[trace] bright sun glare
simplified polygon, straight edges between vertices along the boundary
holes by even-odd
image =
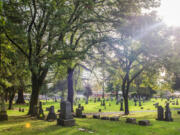
[[[180,26],[180,0],[161,0],[162,2],[161,1],[161,6],[158,10],[158,14],[162,17],[163,21],[169,26]]]

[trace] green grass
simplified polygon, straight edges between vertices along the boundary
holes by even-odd
[[[120,117],[120,121],[116,122],[100,120],[96,120],[89,117],[86,119],[80,119],[76,118],[76,125],[72,127],[62,127],[57,125],[56,121],[52,122],[49,122],[41,120],[37,120],[36,118],[32,118],[26,115],[28,110],[28,105],[14,105],[14,110],[8,110],[9,120],[4,122],[0,122],[0,135],[87,135],[91,134],[98,135],[180,135],[180,115],[177,114],[177,111],[172,111],[172,113],[174,120],[173,122],[157,121],[155,120],[157,116],[157,112],[138,112],[132,113],[128,116],[122,115]],[[102,112],[119,112],[120,106],[115,104],[115,101],[111,102],[106,102],[106,110],[101,105],[100,107],[100,102],[95,103],[91,100],[87,106],[84,101],[80,101],[81,104],[84,105],[85,111],[83,112],[87,113],[98,112],[98,109],[102,108]],[[137,125],[129,124],[125,123],[126,117],[132,117],[137,119],[137,121],[143,119],[149,119],[152,125],[145,127]],[[143,110],[157,110],[153,105],[154,103],[158,102],[165,107],[165,100],[161,101],[159,98],[158,100],[152,99],[152,101],[147,101],[142,104],[144,108]],[[43,107],[44,109],[54,104],[56,111],[60,108],[59,102],[48,101]],[[130,111],[137,111],[142,110],[138,105],[134,107],[134,102],[130,100],[129,105]],[[19,112],[18,107],[25,108],[25,112]],[[170,105],[171,108],[180,108],[180,104],[179,106],[174,105]],[[30,126],[28,129],[26,126],[29,122]],[[85,131],[80,131],[81,128],[85,129]],[[46,116],[48,111],[45,111]],[[111,106],[108,104],[111,103]],[[78,106],[74,106],[75,108]]]
[[[27,116],[21,115],[20,116],[19,112],[14,113],[14,116],[9,116],[9,121],[3,122],[0,123],[0,135],[87,135],[91,134],[98,135],[179,135],[180,133],[180,116],[178,116],[176,111],[173,111],[173,114],[174,122],[170,122],[158,121],[155,120],[156,116],[156,113],[134,113],[128,116],[121,116],[119,122],[106,121],[102,120],[97,120],[89,118],[87,119],[75,119],[76,121],[76,126],[72,127],[63,127],[56,125],[56,121],[52,122],[49,122],[41,120],[36,120],[35,118],[31,118]],[[152,124],[151,126],[147,126],[147,127],[125,123],[125,118],[128,117],[134,117],[138,120],[145,119],[149,119]],[[25,128],[27,123],[30,123],[31,126],[29,128]],[[87,130],[84,131],[80,131],[79,129],[82,128]],[[92,132],[94,133],[88,133],[90,132],[88,131]]]
[[[103,112],[119,112],[120,110],[120,104],[118,105],[116,105],[116,101],[115,100],[111,102],[112,101],[106,101],[106,108],[105,110],[104,106],[99,105],[102,103],[98,102],[94,103],[94,101],[89,101],[88,105],[87,103],[86,105],[84,100],[81,100],[79,103],[84,106],[84,113],[97,113],[100,108],[102,111]],[[139,107],[139,103],[137,101],[137,106],[134,106],[134,104],[133,100],[130,100],[129,103],[129,110],[132,111],[138,111],[153,110],[157,110],[153,104],[157,102],[159,102],[159,105],[165,106],[165,102],[168,101],[164,99],[162,102],[161,99],[151,99],[151,101],[146,101],[144,104],[142,101],[142,105],[143,106]],[[49,113],[46,110],[45,112],[46,107],[51,107],[49,106],[54,105],[56,112],[59,108],[60,110],[60,103],[58,102],[54,102],[51,100],[47,102],[46,103],[43,107],[45,114]],[[13,114],[15,110],[16,111],[18,112],[18,108],[21,107],[25,109],[25,113],[27,113],[29,105],[14,105],[14,111],[8,111],[8,113]],[[170,108],[180,108],[180,105],[174,105],[170,104]],[[74,105],[74,111],[78,106],[77,104],[75,107]],[[109,107],[109,102],[112,105],[110,106]],[[140,108],[143,107],[143,109]],[[44,102],[46,101],[41,101]],[[176,101],[175,99],[174,101]]]

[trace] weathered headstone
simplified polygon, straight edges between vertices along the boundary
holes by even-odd
[[[75,120],[73,118],[71,110],[71,103],[68,101],[62,101],[61,104],[61,111],[58,121],[57,119],[57,124],[63,126],[74,126],[75,124]]]
[[[173,121],[171,113],[169,106],[169,103],[167,103],[165,109],[166,107],[165,114],[165,121]]]
[[[145,126],[149,126],[150,125],[150,121],[148,120],[141,120],[137,123],[140,125]]]
[[[96,103],[96,98],[94,98],[94,103]]]
[[[139,100],[139,106],[142,106],[140,97]]]
[[[49,112],[46,120],[49,121],[53,121],[57,119],[57,117],[54,110],[54,106],[51,106],[49,110]]]
[[[23,113],[25,111],[23,107],[22,110]]]
[[[93,118],[96,119],[100,119],[100,115],[95,115],[97,114],[93,115]]]
[[[158,102],[154,104],[153,105],[157,108],[159,104]]]
[[[136,118],[127,118],[126,121],[126,123],[136,124]]]
[[[179,105],[178,98],[176,101],[176,105]]]
[[[110,117],[110,120],[113,121],[119,121],[119,117]]]
[[[111,118],[104,116],[100,118],[102,119],[100,120],[109,120]]]
[[[121,98],[120,103],[121,107],[120,105],[120,111],[123,111],[123,98]]]
[[[164,110],[162,106],[158,106],[157,109],[157,119],[155,120],[164,120]]]
[[[82,109],[81,108],[77,108],[76,111],[76,117],[81,118],[82,116]]]
[[[20,106],[19,108],[19,112],[21,112],[22,111]]]

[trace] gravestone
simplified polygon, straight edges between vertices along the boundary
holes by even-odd
[[[76,111],[76,117],[81,118],[82,116],[82,109],[81,108],[77,108]]]
[[[119,117],[110,117],[110,120],[113,121],[119,121]]]
[[[46,120],[49,121],[53,121],[57,119],[57,117],[54,110],[54,106],[51,106],[49,110],[49,112]]]
[[[101,98],[99,96],[97,101],[100,102],[101,100]]]
[[[155,120],[164,120],[164,110],[162,106],[158,106],[157,109],[157,119]]]
[[[93,118],[96,119],[100,119],[100,115],[95,115],[97,114],[93,115]]]
[[[120,111],[123,111],[123,98],[121,98],[120,102],[121,106],[120,107]]]
[[[97,110],[100,112],[101,112],[101,109]]]
[[[140,125],[145,126],[149,126],[150,125],[150,121],[148,120],[141,120],[137,123]]]
[[[22,110],[23,113],[25,111],[23,107]]]
[[[126,123],[136,124],[136,118],[127,118],[126,121]]]
[[[73,118],[71,110],[71,103],[68,101],[62,101],[61,104],[61,111],[58,121],[57,119],[57,124],[63,126],[74,126],[75,124],[75,120]]]
[[[22,111],[20,106],[19,108],[19,112],[21,112]]]
[[[96,98],[94,98],[94,103],[96,103]]]
[[[81,118],[82,116],[82,110],[83,112],[84,108],[82,108],[81,104],[79,104],[77,109],[76,110],[76,117],[77,117]]]
[[[171,113],[169,106],[169,103],[167,103],[165,107],[166,108],[165,113],[165,121],[173,121]]]
[[[102,106],[105,106],[105,99],[103,99],[102,104]]]
[[[140,97],[139,100],[139,106],[142,106]]]
[[[42,106],[42,102],[39,102],[39,107],[37,117],[39,119],[44,120],[45,117],[44,112]]]
[[[111,101],[113,101],[113,97],[111,97]]]
[[[158,102],[152,105],[156,106],[154,107],[157,108],[159,104],[159,103]]]
[[[178,98],[176,101],[176,105],[179,105]]]
[[[137,106],[137,102],[136,104],[137,100],[135,96],[134,99],[134,105]]]
[[[46,107],[46,111],[49,111],[51,109],[48,107]]]
[[[119,101],[116,101],[116,105],[120,104],[119,103]]]
[[[100,120],[109,120],[111,118],[104,116],[100,118],[102,119]]]
[[[0,98],[0,121],[4,121],[8,120],[8,116],[6,110],[4,99],[4,98],[2,95]]]

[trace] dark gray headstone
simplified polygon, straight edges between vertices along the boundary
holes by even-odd
[[[61,111],[58,121],[57,119],[57,124],[63,126],[74,126],[75,124],[75,119],[74,121],[73,116],[71,110],[71,103],[68,101],[62,101],[61,104]]]
[[[176,101],[176,105],[179,105],[178,98]]]
[[[171,113],[169,106],[169,103],[167,103],[165,109],[166,107],[165,114],[165,121],[173,121]]]
[[[93,115],[93,118],[96,119],[100,119],[100,115]]]
[[[140,125],[145,126],[149,126],[150,125],[150,121],[148,120],[141,120],[137,123]]]
[[[162,106],[158,106],[157,109],[157,120],[164,120],[164,110]]]
[[[110,117],[110,120],[113,121],[119,121],[119,117]]]
[[[126,121],[126,123],[136,124],[136,118],[127,118]]]
[[[49,121],[53,121],[57,119],[57,117],[54,110],[54,106],[51,106],[49,110],[49,112],[46,120]]]
[[[107,117],[103,116],[102,118],[101,116],[101,120],[109,120],[111,118]]]

